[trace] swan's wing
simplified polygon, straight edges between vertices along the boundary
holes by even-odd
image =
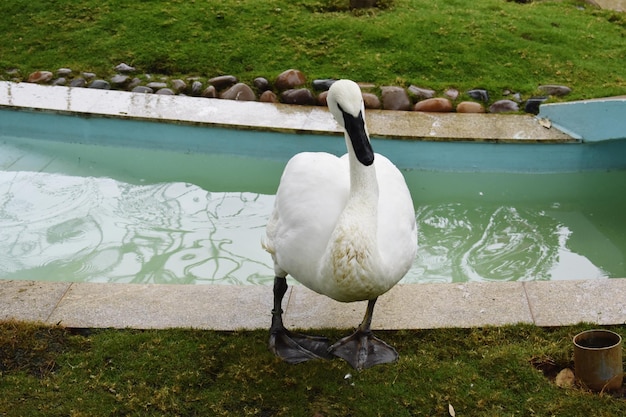
[[[417,249],[417,232],[414,207],[411,196],[403,176],[394,164],[382,155],[376,154],[375,161],[380,192],[379,197],[378,240],[380,253],[387,270],[387,279],[398,281],[408,272],[415,258]]]
[[[301,153],[294,156],[288,163],[282,175],[276,197],[274,209],[267,226],[264,245],[274,258],[276,273],[284,272],[289,274],[307,286],[315,286],[311,281],[316,280],[319,262],[325,250],[337,220],[346,203],[349,191],[349,171],[347,158],[341,158],[325,153]]]

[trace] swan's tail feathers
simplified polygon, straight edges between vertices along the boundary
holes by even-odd
[[[268,236],[265,236],[261,238],[261,247],[266,251],[272,255],[275,255],[275,249],[274,247],[267,237]]]

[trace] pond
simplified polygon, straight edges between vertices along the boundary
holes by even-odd
[[[58,281],[195,284],[264,284],[273,282],[271,259],[259,246],[273,204],[274,194],[287,157],[301,150],[326,150],[338,154],[346,152],[341,137],[217,129],[213,134],[222,140],[208,148],[195,135],[207,134],[205,128],[155,123],[91,119],[54,115],[15,114],[55,128],[48,139],[29,134],[28,129],[0,134],[0,278]],[[409,143],[404,141],[374,140],[374,148],[394,160],[393,147],[400,147],[396,160],[406,159],[406,146],[414,146],[421,154],[414,166],[399,163],[413,196],[419,231],[419,251],[413,266],[402,283],[617,278],[626,277],[626,171],[622,169],[547,172],[529,166],[528,172],[521,172],[522,160],[517,159],[518,168],[507,170],[501,158],[480,170],[471,161],[461,169],[442,169],[419,162],[448,160],[453,153],[468,154],[452,150],[453,143]],[[83,130],[79,141],[66,126],[69,119],[77,119]]]

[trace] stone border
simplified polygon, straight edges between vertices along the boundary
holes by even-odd
[[[77,328],[124,328],[159,329],[176,327],[231,331],[243,329],[267,329],[271,320],[272,298],[271,286],[132,284],[73,283],[29,281],[0,281],[0,320],[32,321]],[[453,284],[399,284],[379,299],[373,323],[373,328],[388,330],[457,327],[463,328],[528,323],[540,326],[561,326],[587,322],[602,325],[626,325],[626,306],[621,301],[626,299],[626,278],[578,281],[490,282]],[[288,287],[284,317],[286,326],[298,328],[353,328],[360,322],[365,310],[366,302],[340,303],[315,293],[300,285]]]
[[[304,73],[296,69],[289,69],[282,72],[271,82],[263,77],[255,78],[252,86],[242,83],[233,75],[224,75],[208,78],[205,85],[200,77],[189,77],[185,80],[147,74],[132,75],[139,72],[136,68],[120,62],[114,69],[116,74],[107,79],[99,78],[93,73],[87,72],[77,73],[69,68],[61,68],[56,71],[56,75],[50,71],[35,71],[23,80],[13,73],[13,81],[24,81],[36,84],[107,90],[111,89],[139,93],[163,95],[188,95],[197,97],[226,99],[240,101],[255,101],[301,105],[313,105],[326,106],[326,92],[335,79],[315,79],[309,84]],[[454,88],[449,88],[440,94],[430,88],[411,85],[406,88],[393,85],[378,86],[371,83],[360,83],[366,109],[379,109],[426,112],[491,113],[518,113],[522,110],[527,113],[538,115],[540,105],[552,97],[563,97],[571,93],[571,88],[561,85],[538,85],[537,90],[541,95],[523,99],[520,93],[509,90],[502,91],[497,100],[493,99],[494,93],[481,88],[472,89],[462,93]]]

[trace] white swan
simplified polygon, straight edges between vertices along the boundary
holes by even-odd
[[[353,367],[360,369],[397,360],[397,353],[394,349],[371,334],[370,326],[374,307],[377,297],[389,290],[405,275],[414,260],[417,248],[415,213],[411,197],[402,174],[387,158],[373,152],[364,119],[364,106],[360,89],[356,83],[348,80],[338,80],[329,89],[327,100],[329,109],[336,120],[344,129],[348,153],[340,158],[327,153],[301,153],[294,156],[285,167],[277,193],[274,210],[267,226],[263,247],[272,255],[276,277],[274,285],[274,305],[269,347],[278,356],[289,363],[298,363],[312,358],[338,356],[348,361]],[[364,320],[354,334],[330,346],[327,339],[296,334],[287,331],[282,322],[282,299],[287,289],[286,278],[288,274],[312,290],[342,302],[369,300]]]

